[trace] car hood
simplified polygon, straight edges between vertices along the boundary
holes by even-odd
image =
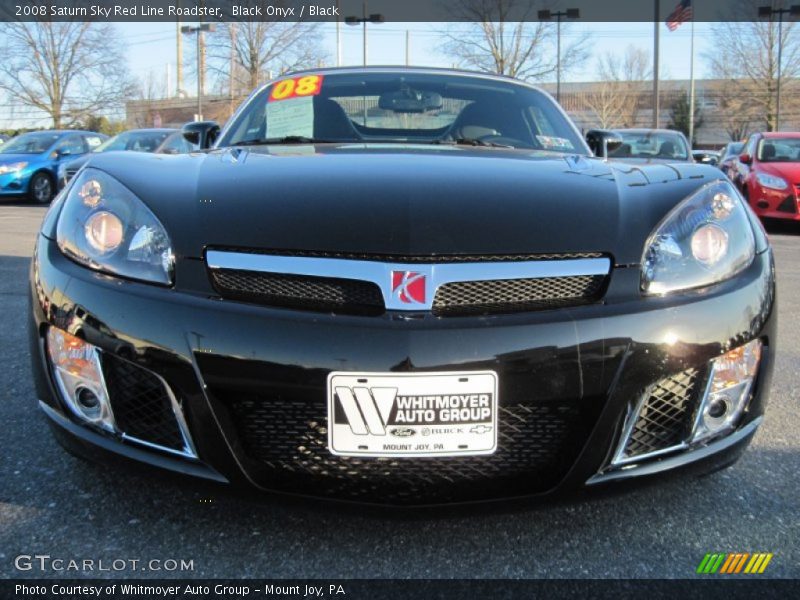
[[[770,163],[759,162],[755,172],[762,172],[780,177],[787,180],[790,185],[795,185],[800,183],[800,162],[768,162]]]
[[[9,164],[19,162],[25,162],[29,163],[36,162],[40,162],[42,158],[43,154],[4,154],[0,153],[0,165]]]
[[[208,247],[411,255],[452,254],[528,254],[601,252],[611,254],[618,263],[638,263],[646,238],[661,218],[683,198],[704,183],[723,176],[717,169],[700,165],[615,165],[587,157],[487,148],[382,145],[324,145],[239,148],[172,156],[135,153],[96,155],[91,165],[113,175],[148,204],[169,231],[177,257],[201,258]]]

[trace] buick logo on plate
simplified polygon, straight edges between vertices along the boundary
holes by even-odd
[[[392,271],[392,293],[401,303],[408,304],[425,304],[426,300],[426,275],[420,272],[408,271]]]

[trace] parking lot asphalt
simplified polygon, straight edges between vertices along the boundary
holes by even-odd
[[[44,208],[0,203],[0,525],[0,577],[77,576],[323,578],[393,578],[691,577],[706,552],[771,552],[775,554],[764,576],[800,578],[800,438],[799,386],[800,362],[800,224],[769,227],[779,278],[779,341],[773,388],[765,421],[745,456],[731,468],[706,477],[673,477],[650,485],[552,503],[507,507],[484,505],[464,510],[396,515],[392,510],[362,511],[331,505],[267,498],[257,499],[145,472],[94,465],[69,456],[56,444],[38,410],[31,380],[25,329],[29,258]],[[141,561],[120,571],[82,573],[15,569],[15,557],[42,553],[53,558]],[[192,561],[192,571],[141,570],[150,560]]]

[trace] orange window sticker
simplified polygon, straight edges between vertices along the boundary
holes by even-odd
[[[292,79],[285,79],[280,81],[273,86],[268,101],[270,102],[291,99],[291,98],[304,97],[318,95],[321,91],[323,79],[323,75],[307,75]]]

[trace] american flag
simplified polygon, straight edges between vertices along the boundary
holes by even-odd
[[[692,20],[692,11],[691,0],[681,0],[672,13],[667,18],[666,23],[667,27],[670,31],[674,31],[683,23]]]

